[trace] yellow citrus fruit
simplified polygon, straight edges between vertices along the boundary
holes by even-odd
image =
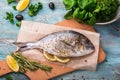
[[[16,8],[18,11],[23,11],[28,5],[30,1],[31,0],[20,0],[17,5]]]
[[[54,56],[54,57],[58,62],[62,63],[66,63],[70,61],[70,58],[66,58]]]
[[[8,55],[7,56],[6,58],[8,66],[15,72],[17,72],[19,70],[19,66],[17,62],[12,56]]]
[[[56,61],[56,60],[53,55],[45,53],[44,51],[43,54],[44,56],[47,60],[52,61]]]

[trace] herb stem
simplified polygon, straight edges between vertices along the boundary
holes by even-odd
[[[13,54],[12,52],[11,56],[13,56],[18,63],[20,68],[21,73],[22,72],[26,72],[27,69],[31,70],[29,71],[34,71],[40,69],[46,71],[51,71],[52,67],[38,63],[39,62],[34,62],[27,59],[26,57],[22,56],[22,54],[20,53]]]

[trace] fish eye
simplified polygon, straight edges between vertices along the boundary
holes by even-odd
[[[85,43],[87,44],[91,44],[90,40],[88,39],[86,39]]]

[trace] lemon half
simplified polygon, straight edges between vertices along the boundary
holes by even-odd
[[[44,51],[43,54],[44,56],[47,60],[52,61],[56,61],[56,60],[53,55],[45,53]]]
[[[15,72],[17,72],[19,70],[19,66],[17,62],[12,56],[8,55],[7,54],[6,61],[7,59],[7,63],[10,68],[11,69]]]
[[[18,11],[23,11],[28,5],[30,1],[31,0],[20,0],[17,5],[16,8]]]
[[[46,59],[50,61],[56,61],[62,63],[66,63],[70,61],[70,58],[57,57],[57,56],[51,54],[47,54],[44,50],[43,53],[43,54]]]
[[[54,56],[54,57],[58,62],[63,63],[68,63],[70,60],[70,58],[66,58]]]

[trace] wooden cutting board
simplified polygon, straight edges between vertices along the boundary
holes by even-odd
[[[60,65],[50,63],[46,62],[42,62],[42,63],[50,66],[53,67],[52,71],[47,73],[41,70],[38,70],[33,72],[27,71],[26,75],[32,80],[47,80],[52,78],[66,73],[71,72],[75,70],[77,70],[69,67],[64,67]],[[75,20],[65,20],[63,21],[55,24],[58,25],[68,27],[76,28],[86,30],[95,32],[94,28],[90,26],[82,24],[77,23]],[[6,60],[2,60],[4,61],[0,61],[0,76],[10,72],[12,72],[10,68],[8,66],[6,62]],[[101,49],[103,48],[100,48],[98,60],[98,63],[100,63],[104,61],[105,60],[105,56],[106,56],[103,50]]]

